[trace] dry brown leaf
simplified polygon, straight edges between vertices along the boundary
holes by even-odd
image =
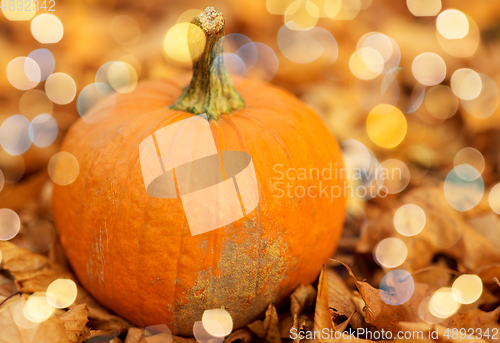
[[[440,324],[446,327],[457,328],[459,329],[464,328],[468,328],[479,329],[484,333],[488,328],[490,332],[495,328],[498,333],[497,337],[500,339],[500,324],[499,326],[498,321],[500,314],[500,306],[493,311],[489,312],[485,312],[478,309],[474,309],[463,313],[457,313],[441,322]]]
[[[63,310],[56,310],[50,318],[34,327],[28,328],[24,328],[16,324],[16,319],[23,316],[22,311],[25,301],[25,297],[19,299],[0,314],[0,343],[75,343],[68,336],[66,332],[65,323],[61,318],[65,313]],[[0,301],[4,301],[4,297],[0,297]]]
[[[396,332],[398,328],[398,323],[402,321],[411,322],[415,322],[416,318],[413,310],[408,302],[402,305],[389,305],[384,302],[381,297],[380,292],[384,292],[371,286],[371,285],[365,282],[358,282],[350,267],[344,264],[357,287],[361,296],[365,303],[365,309],[364,313],[366,322],[372,324],[378,328]],[[417,298],[420,299],[425,292],[422,290]]]
[[[437,253],[443,253],[455,259],[458,263],[460,271],[476,273],[485,265],[500,263],[500,251],[496,248],[500,243],[496,238],[492,239],[491,235],[483,229],[475,229],[466,222],[465,214],[461,214],[449,205],[444,195],[442,187],[433,186],[417,188],[401,197],[401,204],[394,204],[385,209],[368,207],[366,212],[368,219],[368,229],[356,246],[356,251],[360,253],[371,253],[377,244],[383,239],[390,237],[397,237],[405,243],[408,249],[408,256],[401,268],[412,271],[427,267]],[[418,205],[423,209],[426,215],[426,224],[424,228],[419,234],[410,237],[399,234],[394,227],[393,220],[394,213],[400,205],[409,203]]]
[[[335,331],[335,327],[332,320],[332,315],[329,306],[329,290],[327,276],[326,272],[326,268],[324,265],[319,278],[319,279],[315,310],[314,321],[314,331],[321,331],[326,328],[328,331],[333,330]]]
[[[73,308],[59,318],[63,321],[67,336],[68,336],[71,342],[81,343],[89,334],[89,330],[86,326],[88,319],[89,312],[87,307],[84,303]]]
[[[266,312],[264,321],[258,320],[248,325],[249,330],[258,337],[270,343],[281,343],[281,338],[279,326],[279,321],[276,309],[273,304],[269,304],[268,308]]]
[[[251,342],[253,338],[253,334],[252,333],[249,329],[245,328],[241,328],[231,333],[225,340],[226,343],[231,343],[238,340],[242,343],[249,343]]]
[[[291,301],[290,310],[293,320],[292,328],[299,330],[298,316],[302,313],[303,310],[311,306],[314,302],[317,293],[313,286],[309,285],[302,285],[302,284],[294,290],[290,297]]]
[[[145,330],[141,328],[131,327],[129,329],[124,343],[136,343],[140,342],[141,339],[144,338],[144,332]]]
[[[478,275],[484,283],[493,283],[494,281],[495,276],[497,279],[500,278],[500,264],[493,264],[491,265],[485,266],[480,269],[478,273]]]
[[[355,329],[362,326],[362,316],[359,314],[355,314],[356,308],[354,304],[351,300],[352,291],[347,286],[343,278],[342,278],[333,270],[327,269],[326,273],[328,284],[329,302],[329,306],[333,311],[333,320],[335,325],[341,324],[341,326],[337,328],[339,331],[342,326],[346,326],[350,323],[353,328]]]
[[[338,325],[336,326],[336,330],[342,332],[345,330],[351,321],[353,316],[358,312],[356,311],[354,311],[347,319]]]
[[[40,291],[45,292],[50,283],[59,278],[71,279],[76,281],[75,277],[61,265],[51,261],[43,255],[34,253],[19,247],[9,242],[0,242],[0,247],[3,257],[3,268],[9,271],[14,277],[17,288],[21,291],[29,293]],[[124,330],[132,325],[122,318],[111,314],[98,304],[81,286],[77,285],[77,297],[71,308],[81,304],[86,304],[89,311],[89,316],[92,328],[103,330]]]
[[[21,248],[10,242],[0,242],[0,248],[3,258],[3,269],[8,270],[14,276],[16,284],[19,290],[27,293],[31,293],[39,291],[45,291],[51,282],[59,278],[74,279],[73,275],[57,264],[50,261],[44,255],[33,253],[28,250]]]

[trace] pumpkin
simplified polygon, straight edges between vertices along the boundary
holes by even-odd
[[[166,324],[175,335],[192,336],[194,322],[200,321],[205,310],[223,307],[230,313],[235,328],[241,327],[261,316],[270,303],[278,304],[299,285],[313,282],[336,247],[342,230],[346,200],[344,194],[330,194],[332,187],[340,187],[344,179],[336,172],[342,168],[341,151],[335,138],[312,110],[287,91],[252,80],[242,80],[234,87],[221,57],[222,45],[218,43],[224,34],[224,20],[220,13],[209,7],[191,22],[207,35],[203,52],[193,63],[193,79],[186,89],[182,79],[149,81],[138,85],[133,92],[116,96],[104,101],[72,126],[64,139],[62,150],[74,155],[79,163],[79,176],[67,186],[54,185],[53,206],[56,225],[68,259],[81,283],[99,302],[138,326]],[[231,151],[243,152],[251,156],[258,194],[258,205],[242,217],[224,226],[199,234],[192,234],[183,202],[177,197],[166,198],[150,196],[144,180],[150,169],[141,167],[140,144],[160,129],[204,114],[218,152]],[[203,205],[216,211],[229,212],[225,205],[207,200]],[[187,157],[194,155],[187,144],[176,153]],[[328,176],[320,177],[326,167]],[[182,174],[176,170],[177,182]]]

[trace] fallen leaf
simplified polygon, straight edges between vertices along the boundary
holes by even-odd
[[[382,290],[377,289],[365,282],[358,282],[349,266],[344,265],[348,270],[349,274],[353,280],[365,304],[364,314],[366,322],[371,324],[380,329],[388,330],[392,332],[398,332],[398,322],[417,322],[416,310],[421,301],[428,293],[428,288],[426,285],[417,283],[415,286],[414,292],[410,300],[401,305],[389,305],[382,300],[381,293],[385,293],[387,298],[393,296]]]
[[[3,269],[7,270],[14,276],[16,284],[19,290],[27,293],[31,293],[39,291],[45,291],[51,282],[59,278],[74,279],[73,275],[59,265],[48,260],[48,258],[40,254],[33,253],[26,249],[21,248],[10,242],[0,242],[0,248],[3,258]]]
[[[324,329],[331,330],[335,331],[335,327],[332,320],[332,317],[329,305],[329,290],[327,276],[326,272],[326,268],[324,265],[319,278],[319,279],[315,310],[314,321],[314,331],[321,331]]]
[[[490,333],[493,329],[500,334],[500,326],[498,322],[500,314],[500,307],[490,312],[485,312],[478,309],[474,309],[463,313],[457,313],[441,322],[440,325],[447,327],[460,329],[463,328],[473,328],[474,330],[479,329],[484,333],[488,328]]]
[[[362,318],[360,314],[355,315],[356,309],[355,305],[351,300],[352,291],[347,286],[343,278],[342,278],[333,270],[327,269],[326,273],[328,284],[329,306],[333,311],[333,319],[334,323],[340,332],[343,325],[346,327],[349,323],[355,329],[362,326]],[[341,322],[342,326],[337,327]]]
[[[73,308],[59,318],[63,321],[66,333],[69,338],[72,342],[80,343],[89,336],[89,330],[86,326],[88,320],[88,316],[89,312],[87,307],[84,303]]]
[[[307,308],[313,304],[317,293],[315,289],[310,285],[302,285],[302,284],[294,290],[290,297],[291,301],[290,310],[293,320],[292,328],[299,329],[298,318],[302,311]]]
[[[500,278],[500,264],[493,264],[485,266],[484,266],[478,271],[478,275],[484,283],[492,283],[494,282],[494,278]]]
[[[14,276],[16,285],[19,290],[27,293],[40,292],[45,292],[50,283],[58,278],[71,279],[76,282],[76,278],[67,270],[62,266],[49,260],[46,256],[32,252],[26,249],[21,248],[9,242],[0,242],[0,250],[2,253],[3,269],[7,270]],[[77,284],[77,297],[70,309],[80,304],[86,304],[89,311],[90,325],[93,329],[108,330],[124,330],[132,325],[122,318],[111,314],[96,302],[87,292],[84,288]]]
[[[23,310],[26,299],[26,297],[16,299],[17,301],[0,313],[0,343],[62,343],[72,343],[76,342],[69,338],[65,327],[65,323],[61,317],[65,314],[65,311],[56,309],[51,317],[37,325],[30,322],[24,316]],[[17,324],[22,322],[31,324],[25,328]],[[0,297],[0,301],[4,301],[5,297]]]
[[[140,342],[141,338],[144,338],[144,332],[145,330],[141,328],[131,327],[129,329],[124,343],[136,343]]]
[[[249,330],[258,337],[270,343],[281,343],[281,337],[279,327],[279,321],[276,309],[273,304],[269,304],[268,308],[265,314],[265,317],[263,321],[258,320],[248,325]]]

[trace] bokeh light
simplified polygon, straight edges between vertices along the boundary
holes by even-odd
[[[430,302],[432,297],[428,296],[429,297],[424,298],[419,305],[418,312],[420,318],[424,321],[429,324],[437,324],[443,321],[445,319],[437,317],[431,313],[429,305]]]
[[[157,325],[147,326],[145,329],[144,336],[147,343],[159,343],[161,340],[161,343],[173,343],[173,336],[170,329],[164,324],[159,324]]]
[[[419,83],[418,83],[413,87],[410,98],[410,101],[404,113],[409,114],[409,113],[413,113],[419,109],[423,102],[425,97],[425,86]]]
[[[19,327],[25,329],[30,329],[34,328],[40,324],[38,322],[34,322],[30,320],[26,317],[24,309],[25,309],[26,304],[26,300],[22,297],[13,305],[12,316],[15,324]]]
[[[246,65],[244,61],[237,55],[233,53],[223,53],[216,58],[216,60],[218,60],[222,59],[224,62],[226,68],[231,76],[236,75],[240,76],[241,77],[245,75],[246,71]],[[233,79],[233,83],[236,84],[239,82]]]
[[[460,39],[447,39],[441,34],[439,30],[436,30],[436,34],[438,43],[441,48],[447,53],[455,57],[463,58],[472,56],[476,52],[480,42],[480,31],[477,25],[473,19],[470,16],[466,15],[465,16],[469,25],[468,30],[466,36]]]
[[[410,179],[410,173],[408,168],[405,163],[397,159],[389,159],[381,162],[377,175],[377,182],[381,185],[383,184],[389,194],[396,194],[402,191],[406,188],[409,183]]]
[[[164,49],[166,54],[169,58],[182,63],[190,62],[198,57],[204,50],[206,38],[202,29],[195,25],[190,23],[180,23],[173,26],[167,33],[164,40]]]
[[[443,81],[446,75],[446,65],[443,59],[437,54],[430,52],[426,52],[419,55],[413,60],[412,67],[412,71],[414,76],[417,81],[424,85],[428,86],[432,86],[438,84]]]
[[[47,95],[52,102],[62,105],[70,103],[75,98],[76,92],[76,84],[72,77],[67,74],[63,73],[55,73],[49,76],[45,84],[45,90]]]
[[[315,27],[309,30],[293,31],[286,26],[282,26],[278,32],[277,40],[279,49],[284,56],[291,61],[301,64],[310,63],[317,60],[322,56],[326,55],[329,63],[333,63],[336,61],[338,54],[338,46],[336,41],[332,34],[323,28]],[[307,50],[307,54],[303,52]]]
[[[193,327],[193,334],[195,339],[200,343],[221,343],[224,341],[224,337],[217,337],[212,335],[206,330],[204,325],[202,321],[196,321]],[[213,331],[221,332],[225,331],[221,324],[217,321],[210,321],[210,326]]]
[[[459,105],[459,101],[453,92],[450,87],[442,85],[437,85],[428,89],[425,96],[424,104],[427,111],[431,116],[441,121],[451,117],[455,114],[457,110]]]
[[[222,337],[226,336],[230,334],[233,328],[233,323],[231,315],[224,309],[212,309],[204,311],[202,318],[202,322],[205,329],[209,334],[215,337]]]
[[[28,298],[24,307],[24,316],[31,321],[36,323],[40,323],[48,319],[54,312],[54,308],[48,302],[45,293],[41,292],[35,292]]]
[[[362,4],[361,0],[326,0],[324,7],[325,14],[331,19],[336,20],[351,20],[355,18],[359,13],[362,8]]]
[[[371,110],[367,118],[366,125],[367,131],[370,138],[375,144],[383,148],[391,149],[395,147],[401,143],[405,136],[407,131],[407,123],[405,117],[399,109],[393,106],[386,104],[380,104]]]
[[[29,136],[33,143],[37,146],[42,148],[51,145],[55,140],[58,134],[58,125],[55,119],[51,115],[47,114],[41,114],[33,119],[30,124],[28,130]]]
[[[381,299],[387,304],[392,305],[400,305],[406,303],[410,299],[413,294],[415,285],[413,279],[411,275],[407,270],[396,269],[389,272],[385,275],[381,281],[379,286]]]
[[[178,18],[176,22],[176,24],[181,23],[190,23],[193,18],[200,14],[200,13],[204,11],[200,9],[189,9],[182,13]]]
[[[455,71],[452,76],[450,82],[451,88],[455,95],[459,98],[463,100],[471,100],[475,99],[480,95],[482,88],[482,80],[480,75],[476,72],[471,69],[467,68],[463,68]]]
[[[358,41],[357,45],[357,49],[366,48],[370,48],[375,50],[381,55],[384,62],[384,70],[388,71],[395,68],[399,65],[401,57],[401,52],[399,47],[397,43],[390,37],[386,35],[379,32],[371,32],[366,34]]]
[[[137,21],[133,18],[127,15],[117,15],[111,20],[110,27],[110,32],[113,39],[118,43],[122,45],[130,45],[137,44],[140,40],[141,34],[141,30],[139,25]]]
[[[8,118],[4,121],[0,127],[0,144],[3,149],[8,153],[13,156],[20,155],[26,152],[30,147],[32,143],[29,134],[29,129],[30,123],[28,119],[21,115],[17,114]]]
[[[43,44],[57,43],[62,39],[64,32],[63,24],[57,16],[48,13],[44,13],[34,18],[31,23],[31,31],[34,38],[39,42]]]
[[[398,102],[400,94],[400,86],[396,78],[395,72],[390,71],[385,74],[381,74],[375,78],[370,80],[364,80],[357,78],[354,81],[352,90],[354,94],[356,101],[360,107],[367,111],[371,111],[375,107],[380,104],[385,104],[395,106]]]
[[[15,211],[3,207],[0,211],[0,241],[4,241],[9,240],[15,237],[18,233],[21,227],[21,222],[19,217]]]
[[[457,210],[463,212],[472,209],[479,203],[483,196],[484,190],[484,182],[478,171],[468,164],[461,164],[451,170],[447,176],[444,185],[444,194],[449,204]]]
[[[444,38],[449,39],[459,39],[463,38],[468,34],[469,30],[469,23],[467,17],[461,11],[454,9],[449,9],[440,13],[437,18],[436,22],[437,30]]]
[[[354,76],[360,79],[365,80],[370,80],[375,78],[382,73],[384,66],[384,60],[381,54],[376,50],[372,48],[360,48],[354,52],[349,61],[349,65],[350,69]]]
[[[20,114],[30,120],[41,114],[52,114],[53,108],[53,104],[44,91],[38,89],[34,89],[26,92],[22,95],[19,101],[19,106]]]
[[[387,268],[394,268],[399,266],[406,260],[408,253],[407,247],[403,241],[399,238],[391,237],[383,240],[378,243],[374,251],[374,257],[376,262],[380,265]]]
[[[32,59],[27,57],[18,57],[9,62],[7,66],[6,75],[8,80],[12,86],[18,89],[22,90],[26,90],[31,89],[38,85],[41,78],[41,73],[40,68],[36,62]]]
[[[251,55],[255,50],[256,54],[255,62],[251,68],[247,67],[246,78],[258,80],[265,82],[271,81],[277,73],[279,69],[279,60],[275,52],[268,45],[259,42],[255,43],[248,43],[238,49],[236,53],[243,61],[247,61],[246,56],[249,51]]]
[[[406,0],[407,6],[409,10],[414,16],[419,17],[431,16],[435,16],[441,11],[442,5],[441,0]]]
[[[426,220],[426,215],[422,208],[415,204],[405,204],[398,208],[399,209],[395,212],[393,222],[394,226],[399,233],[405,236],[412,236],[416,235],[422,231],[425,226]]]
[[[468,168],[457,168],[455,171],[457,172],[458,176],[465,180],[469,181],[473,180],[483,173],[485,166],[485,161],[483,155],[478,150],[471,147],[467,147],[460,150],[455,156],[453,162],[453,166],[457,167],[463,164],[467,164],[473,167],[478,173],[470,173]]]
[[[72,154],[63,151],[55,154],[50,160],[48,164],[48,171],[49,175],[53,182],[59,185],[65,186],[70,184],[78,177],[79,171],[79,164],[76,158]]]
[[[460,305],[454,298],[452,292],[452,288],[448,287],[443,287],[434,292],[429,302],[429,309],[432,314],[436,317],[441,318],[447,318],[453,315],[458,309]]]
[[[120,61],[113,61],[106,63],[100,67],[96,74],[96,78],[95,79],[96,83],[104,83],[108,84],[111,88],[120,93],[128,93],[132,92],[135,88],[137,84],[138,80],[138,76],[136,70],[128,63]]]
[[[461,103],[466,112],[475,117],[484,119],[490,117],[497,110],[500,100],[500,96],[498,87],[495,81],[488,76],[484,74],[479,74],[481,78],[481,82],[482,86],[479,95],[475,98],[471,100],[466,100],[462,99]]]
[[[56,279],[49,285],[46,291],[46,299],[49,305],[55,308],[61,309],[69,307],[75,301],[77,294],[77,287],[74,281],[69,279]]]
[[[266,0],[266,10],[271,14],[279,14],[283,15],[290,4],[296,0]]]
[[[407,146],[400,152],[400,159],[411,162],[413,168],[411,168],[411,173],[412,180],[417,180],[421,178],[427,174],[429,170],[433,163],[433,157],[430,149],[425,146],[417,144],[414,144]]]
[[[40,81],[45,81],[53,72],[55,68],[55,59],[52,53],[47,49],[36,49],[30,53],[27,57],[31,59],[37,63],[40,69],[41,74]]]
[[[489,193],[488,200],[489,204],[491,208],[495,213],[500,214],[500,183],[498,183],[492,187]]]
[[[94,124],[97,120],[96,118],[90,119],[86,114],[90,109],[108,96],[113,94],[113,89],[106,83],[101,82],[97,83],[93,83],[83,88],[79,94],[77,100],[77,108],[78,112],[85,122]]]
[[[318,21],[320,15],[320,11],[318,7],[311,1],[307,0],[303,1],[302,0],[298,0],[291,3],[286,9],[284,15],[284,21],[286,26],[292,30],[305,30],[310,29],[316,25]]]
[[[16,2],[13,11],[10,7],[11,3],[7,1],[3,0],[1,2],[1,8],[2,12],[6,19],[10,21],[26,21],[30,20],[35,16],[36,12],[36,5],[35,1],[28,1]]]
[[[480,276],[469,274],[465,274],[458,277],[454,282],[452,286],[452,295],[455,300],[460,303],[465,304],[471,304],[477,301],[480,297],[482,293],[483,289],[483,285]]]

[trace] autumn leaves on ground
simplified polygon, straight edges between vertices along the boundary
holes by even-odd
[[[500,224],[497,218],[490,215],[484,203],[467,216],[460,215],[448,205],[439,188],[423,188],[414,190],[398,199],[385,199],[377,204],[370,204],[367,209],[368,229],[354,244],[351,237],[342,241],[338,253],[323,270],[316,285],[301,285],[292,294],[288,303],[277,309],[270,303],[264,318],[234,332],[226,338],[226,342],[240,341],[247,342],[258,340],[272,343],[283,342],[294,338],[294,342],[307,341],[307,332],[328,332],[329,336],[316,336],[317,341],[327,341],[336,337],[341,341],[362,340],[354,337],[338,336],[341,332],[371,332],[373,338],[396,338],[396,333],[424,332],[421,342],[465,342],[471,331],[460,339],[460,329],[474,329],[476,334],[483,333],[483,338],[475,337],[474,342],[495,341],[494,334],[498,331],[500,285],[495,277],[500,274]],[[34,327],[21,323],[23,305],[29,294],[46,291],[51,282],[59,278],[76,280],[65,266],[63,256],[57,248],[52,249],[48,257],[21,248],[10,242],[2,242],[0,246],[2,254],[2,272],[0,276],[0,342],[106,342],[169,342],[167,333],[145,337],[144,328],[136,328],[123,319],[108,312],[91,299],[85,290],[78,285],[76,300],[67,311],[58,309],[49,319]],[[400,237],[408,247],[408,257],[403,267],[411,271],[415,282],[413,296],[403,305],[391,305],[382,292],[363,279],[368,279],[374,284],[383,271],[370,272],[371,254],[377,242],[389,237]],[[456,313],[445,319],[435,317],[428,309],[429,297],[440,287],[450,287],[462,273],[473,273],[479,275],[485,285],[480,298],[470,305],[462,305]],[[400,235],[392,225],[393,209],[405,203],[417,204],[428,213],[428,225],[418,236],[408,237]],[[453,240],[453,227],[461,229],[459,241],[448,249],[435,248],[434,242],[445,244],[447,240]],[[195,341],[179,337],[173,337],[174,342]],[[351,245],[353,254],[345,254],[347,245]],[[445,328],[458,328],[456,336]],[[439,336],[429,337],[429,332],[438,332]],[[346,231],[350,228],[355,222],[347,222]],[[350,263],[353,270],[342,262],[340,260]],[[23,239],[22,234],[18,237],[19,243]]]
[[[500,207],[494,186],[500,179],[498,86],[500,78],[498,31],[499,6],[493,6],[494,1],[472,2],[443,2],[443,10],[455,6],[471,17],[471,34],[461,45],[460,40],[436,40],[436,15],[418,18],[408,11],[406,1],[362,1],[367,6],[352,20],[333,20],[325,16],[318,20],[320,43],[333,43],[339,60],[331,62],[332,46],[311,63],[299,64],[289,58],[303,61],[305,48],[299,45],[280,51],[277,35],[284,23],[285,11],[269,13],[266,2],[278,6],[282,1],[215,1],[212,5],[225,7],[229,33],[241,32],[256,42],[263,42],[276,52],[279,68],[270,76],[271,82],[291,91],[319,113],[342,145],[346,162],[359,159],[359,152],[370,160],[399,160],[393,170],[403,166],[409,170],[404,180],[387,180],[386,185],[395,193],[350,205],[339,247],[314,283],[299,286],[282,305],[270,304],[262,318],[243,328],[237,328],[226,338],[226,342],[277,342],[341,341],[493,342],[500,338]],[[79,116],[74,102],[54,107],[41,88],[22,92],[12,86],[6,78],[0,78],[0,99],[5,114],[20,113],[30,120],[41,113],[50,112],[59,125],[57,139],[45,148],[34,146],[21,155],[13,156],[0,149],[0,167],[7,180],[0,194],[0,207],[16,211],[21,223],[19,234],[7,242],[0,241],[0,343],[106,342],[123,343],[196,342],[193,338],[174,337],[164,333],[137,327],[99,305],[79,284],[56,237],[51,207],[52,183],[47,174],[47,163],[59,149],[66,131]],[[191,64],[176,65],[165,61],[161,47],[165,34],[178,22],[185,11],[206,6],[203,1],[169,2],[166,7],[164,1],[128,2],[107,0],[57,3],[65,29],[65,42],[49,46],[60,70],[70,73],[79,91],[93,82],[101,66],[118,57],[134,66],[140,79],[172,77],[185,72]],[[0,31],[1,65],[40,47],[30,36],[30,22],[11,22],[1,19]],[[391,58],[373,68],[355,69],[363,63],[349,63],[368,32],[374,40],[390,37],[396,41]],[[476,192],[444,193],[446,175],[465,162],[479,170],[484,184],[478,201]],[[412,68],[413,60],[431,50],[439,53],[447,70],[435,84],[423,86]],[[44,299],[48,288],[59,279],[74,281],[76,298],[68,306],[44,307],[37,299]],[[388,112],[399,118],[406,117],[405,125],[393,128],[396,134],[369,124],[370,111],[382,102],[395,104],[400,110]],[[476,79],[481,71],[482,92],[477,101],[466,100],[471,94],[453,94],[452,73],[464,69]],[[424,224],[408,236],[398,227],[397,212],[405,205],[417,206],[424,212]],[[132,29],[127,30],[120,26],[127,44],[112,39],[108,23],[114,22],[118,13]],[[27,319],[24,310],[29,297],[31,306],[38,306],[40,318]],[[388,257],[379,247],[380,242],[397,242],[385,251],[397,253]],[[362,71],[370,73],[379,67],[381,75],[364,81]],[[473,198],[474,206],[464,212],[456,211]],[[471,294],[457,294],[456,289],[467,279],[465,290]],[[388,274],[395,268],[408,272],[404,275]],[[44,98],[34,106],[25,105],[38,97]],[[415,230],[411,223],[403,222],[408,230]],[[307,1],[318,5],[325,0]],[[348,335],[361,332],[358,338]],[[393,139],[385,146],[387,136]],[[260,71],[266,77],[268,70]]]

